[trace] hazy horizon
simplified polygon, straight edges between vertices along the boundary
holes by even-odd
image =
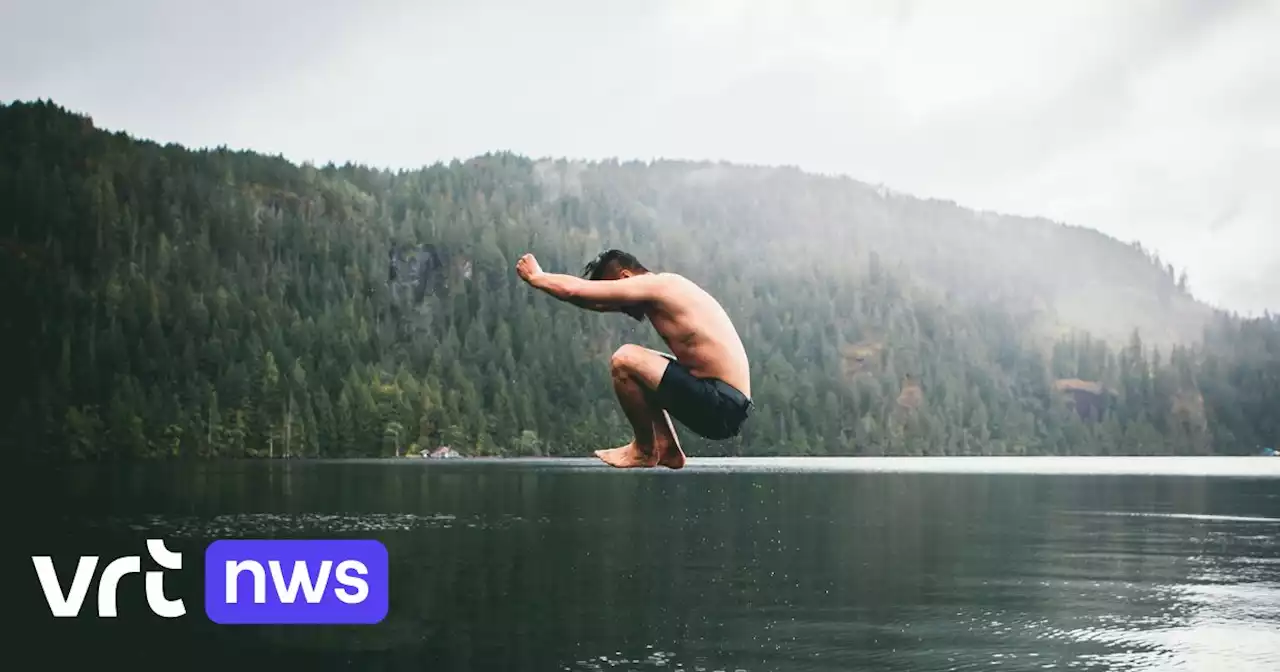
[[[45,99],[91,117],[104,129],[196,149],[223,146],[282,156],[296,163],[359,163],[395,171],[507,150],[531,158],[705,161],[795,167],[808,173],[843,176],[918,197],[953,201],[964,207],[1085,226],[1127,242],[1136,240],[1188,274],[1196,297],[1245,314],[1280,310],[1280,204],[1272,184],[1280,164],[1280,44],[1269,38],[1280,24],[1280,2],[1078,2],[1026,5],[995,2],[948,3],[727,2],[589,3],[366,3],[357,11],[339,3],[224,3],[211,9],[137,0],[106,7],[76,2],[16,3],[0,30],[0,81],[5,101]]]

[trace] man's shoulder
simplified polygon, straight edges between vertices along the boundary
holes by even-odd
[[[696,287],[696,284],[678,273],[665,272],[646,274],[651,278],[651,282],[656,286],[662,287],[670,290],[674,290],[683,287]]]
[[[658,295],[677,299],[684,298],[691,298],[700,293],[705,293],[703,289],[693,281],[682,275],[675,273],[664,272],[652,274],[655,291]]]

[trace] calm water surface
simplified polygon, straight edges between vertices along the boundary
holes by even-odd
[[[24,479],[48,504],[18,512],[17,557],[24,565],[8,614],[31,614],[10,628],[9,656],[29,648],[51,669],[82,660],[131,662],[143,669],[213,667],[286,669],[814,671],[821,670],[1205,670],[1280,671],[1280,459],[1177,460],[980,458],[917,460],[693,460],[685,471],[617,472],[590,460],[250,462],[92,466]],[[227,627],[208,622],[202,604],[202,549],[215,538],[287,538],[381,539],[391,554],[391,608],[383,624],[361,627]],[[148,535],[184,552],[184,570],[167,581],[167,594],[187,600],[188,617],[170,621],[148,615],[139,577],[121,582],[120,619],[55,620],[44,606],[28,555],[53,554],[65,587],[78,555],[143,555]]]

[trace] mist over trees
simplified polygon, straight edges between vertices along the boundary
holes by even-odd
[[[739,439],[707,444],[678,427],[687,450],[696,455],[1240,454],[1280,443],[1280,320],[1218,314],[1188,294],[1186,277],[1148,251],[1087,229],[973,211],[844,179],[807,175],[797,170],[667,161],[578,163],[496,154],[399,173],[354,165],[314,167],[248,152],[164,146],[97,129],[88,118],[39,101],[0,106],[0,272],[6,365],[0,395],[0,439],[11,454],[52,458],[389,456],[447,444],[468,455],[581,455],[630,440],[607,377],[608,354],[626,341],[662,348],[648,324],[583,311],[530,290],[513,273],[517,257],[532,250],[547,270],[573,273],[605,247],[627,248],[651,268],[683,273],[718,296],[739,328],[751,358],[757,409]]]

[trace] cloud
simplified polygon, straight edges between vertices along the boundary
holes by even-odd
[[[452,3],[229,0],[202,8],[157,0],[102,3],[51,1],[7,5],[0,42],[0,92],[15,98],[47,97],[92,115],[101,125],[196,146],[225,144],[319,162],[348,160],[404,168],[500,149],[535,156],[721,159],[840,173],[916,195],[950,199],[974,208],[1043,216],[1142,242],[1189,274],[1201,297],[1239,310],[1280,310],[1280,212],[1272,183],[1280,168],[1280,3],[1146,0],[997,1],[687,0],[617,3],[565,0]]]
[[[1279,26],[1276,3],[1077,2],[1068,3],[914,2],[905,13],[880,3],[777,3],[770,6],[696,3],[704,12],[672,11],[673,33],[709,52],[756,55],[728,71],[734,80],[670,107],[688,110],[693,130],[679,140],[717,158],[790,163],[883,183],[914,194],[953,199],[966,205],[1092,226],[1124,240],[1139,240],[1191,275],[1194,290],[1211,302],[1246,311],[1280,308],[1274,269],[1280,254],[1274,181],[1280,173],[1280,44],[1271,38]]]

